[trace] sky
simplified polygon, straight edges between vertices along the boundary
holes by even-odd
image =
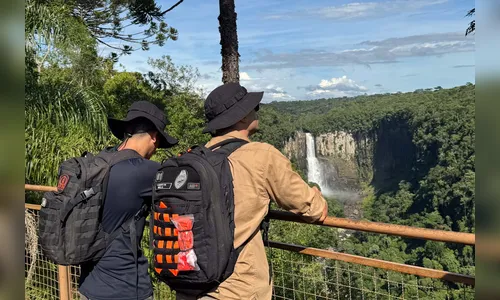
[[[333,1],[317,0],[278,1],[274,0],[235,0],[240,59],[240,83],[250,91],[264,91],[264,102],[313,99],[411,91],[439,86],[449,88],[475,81],[475,35],[465,36],[465,30],[472,18],[464,16],[474,5],[474,0],[337,0]],[[218,20],[219,8],[217,0],[186,0],[166,15],[166,23],[179,31],[178,41],[167,41],[163,47],[154,46],[148,51],[138,51],[119,59],[126,70],[144,72],[148,70],[147,57],[159,58],[163,55],[170,55],[176,65],[190,65],[199,69],[201,76],[196,85],[209,92],[222,83],[219,25]],[[160,5],[166,10],[178,0],[159,0]]]

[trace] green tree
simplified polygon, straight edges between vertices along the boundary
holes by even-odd
[[[84,23],[80,20],[71,16],[72,8],[70,2],[58,1],[27,0],[25,3],[25,45],[26,51],[34,51],[39,74],[45,65],[52,58],[52,63],[58,60],[63,60],[58,64],[67,64],[67,59],[61,59],[76,54],[85,55],[88,51],[92,51],[96,46],[96,42],[88,32],[87,28]]]
[[[56,184],[58,167],[62,161],[71,157],[79,156],[85,151],[97,151],[106,145],[109,138],[104,108],[101,97],[91,90],[83,88],[64,82],[51,82],[37,87],[35,91],[26,95],[25,107],[25,182],[30,183],[52,185]]]
[[[147,50],[151,44],[163,46],[168,39],[177,40],[178,33],[176,29],[167,25],[164,21],[164,14],[172,9],[162,11],[154,0],[130,0],[126,1],[118,0],[73,0],[69,1],[57,0],[53,1],[39,0],[26,0],[25,5],[25,41],[27,52],[30,48],[35,51],[39,74],[47,64],[63,67],[72,66],[81,81],[94,78],[96,69],[101,69],[105,59],[99,57],[97,51],[99,44],[119,53],[111,52],[109,59],[116,63],[119,54],[128,54],[138,49]],[[117,41],[125,44],[122,46],[115,46]]]
[[[200,92],[195,85],[200,76],[198,69],[188,65],[175,66],[171,57],[167,55],[163,55],[160,59],[148,59],[148,63],[151,68],[151,70],[144,75],[145,77],[154,89],[162,91],[167,96],[169,96],[181,93],[198,93]]]
[[[164,92],[156,90],[144,79],[142,74],[135,72],[118,72],[111,77],[105,82],[103,87],[106,110],[108,115],[120,119],[125,118],[129,106],[136,101],[149,101],[161,108],[165,106]]]
[[[72,0],[73,7],[72,16],[80,19],[85,23],[88,28],[90,33],[98,42],[118,51],[125,53],[141,49],[147,51],[152,43],[161,46],[169,39],[173,40],[177,39],[178,33],[176,29],[169,26],[165,21],[165,14],[181,3],[182,1],[177,2],[174,6],[166,10],[162,10],[156,0]],[[126,43],[121,47],[111,44],[116,41],[120,41]]]

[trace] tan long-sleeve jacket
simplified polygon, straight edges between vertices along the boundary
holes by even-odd
[[[292,170],[290,161],[278,150],[270,144],[255,142],[251,142],[244,145],[231,154],[229,158],[234,184],[235,218],[235,235],[234,248],[239,247],[257,231],[268,210],[270,199],[274,199],[280,207],[297,214],[311,222],[320,219],[326,204],[325,200],[318,191],[309,187],[296,172]],[[217,299],[271,299],[272,293],[272,287],[269,280],[269,268],[261,234],[255,234],[241,252],[233,274],[214,291],[208,295]],[[213,138],[206,146],[210,146],[229,138],[240,138],[248,141],[250,140],[237,132],[233,132],[226,135]]]

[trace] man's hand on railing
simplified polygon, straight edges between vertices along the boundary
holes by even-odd
[[[328,203],[325,203],[325,205],[324,209],[323,214],[319,220],[318,221],[319,223],[323,223],[324,221],[328,215]]]
[[[329,203],[325,202],[325,205],[322,216],[320,218],[318,221],[319,223],[323,223],[323,222],[326,218],[328,215],[328,204]],[[320,194],[321,194],[321,191],[315,186],[311,187]]]

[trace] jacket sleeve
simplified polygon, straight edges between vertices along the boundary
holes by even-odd
[[[282,208],[291,212],[300,215],[306,222],[313,222],[319,220],[322,215],[326,204],[326,200],[322,196],[320,192],[312,188],[292,169],[290,161],[280,152],[276,148],[272,147],[269,151],[269,157],[267,163],[267,169],[265,173],[266,181],[266,188],[271,198]]]

